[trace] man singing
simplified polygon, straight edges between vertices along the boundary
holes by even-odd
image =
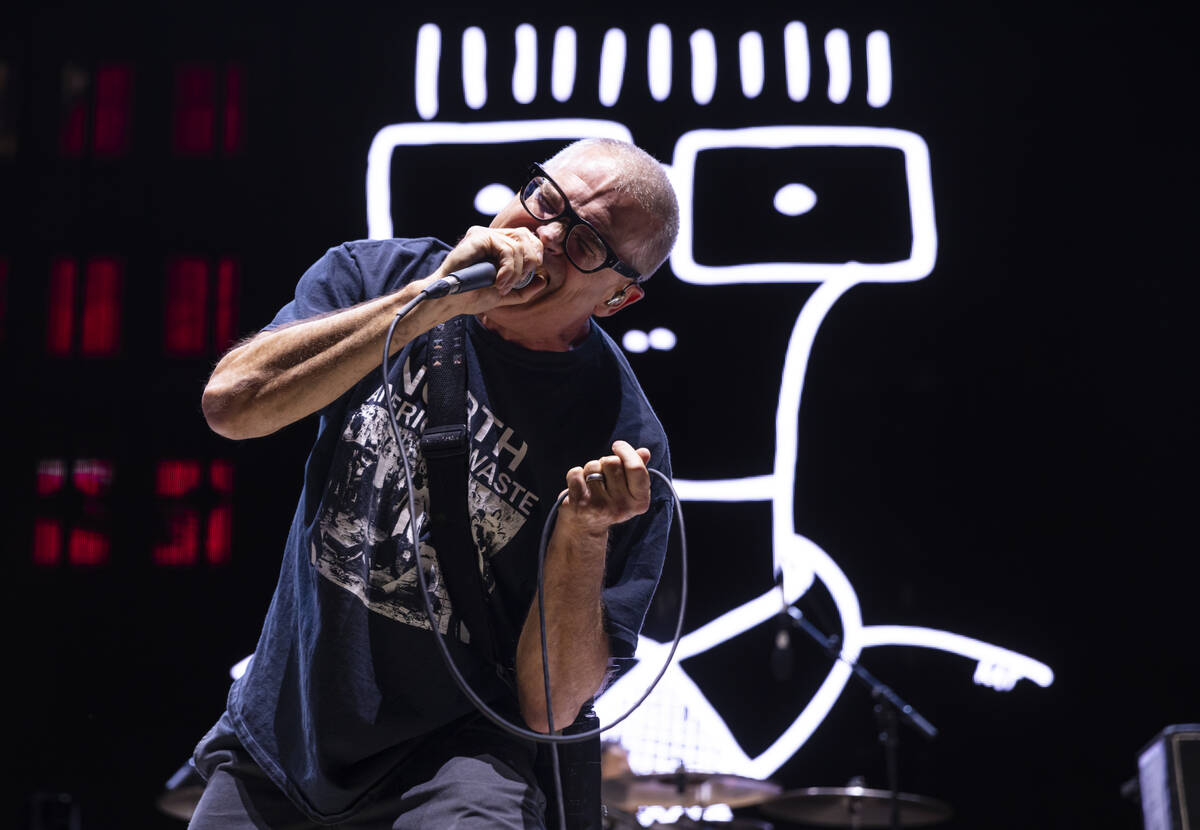
[[[643,285],[669,255],[678,227],[677,202],[663,167],[642,150],[620,141],[589,139],[568,146],[540,167],[488,228],[472,228],[454,248],[432,238],[351,242],[332,249],[310,268],[268,328],[222,357],[203,392],[203,412],[216,433],[238,439],[267,435],[314,412],[321,416],[275,591],[251,665],[230,691],[226,711],[198,746],[193,760],[208,784],[191,820],[194,828],[267,827],[522,828],[545,827],[545,798],[532,771],[536,747],[481,717],[456,685],[437,650],[416,572],[417,562],[429,576],[436,626],[468,684],[498,709],[538,732],[567,727],[601,687],[613,658],[630,657],[662,567],[672,510],[668,487],[651,487],[650,467],[670,476],[666,437],[625,359],[591,318],[609,316],[645,296]],[[441,349],[437,325],[460,318],[466,368],[466,504],[472,569],[478,571],[497,659],[488,660],[435,566],[449,547],[432,527],[428,465],[420,441],[429,418],[430,354]],[[496,264],[495,285],[420,302],[399,322],[390,346],[388,387],[378,377],[386,332],[397,311],[438,280],[482,260]],[[544,587],[551,706],[547,713],[537,595],[537,555],[546,517],[565,486],[546,551]],[[411,515],[401,451],[410,463],[417,516]],[[395,442],[385,397],[390,392],[404,447]]]

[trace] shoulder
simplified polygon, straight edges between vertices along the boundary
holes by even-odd
[[[450,250],[450,246],[438,239],[431,237],[399,238],[349,241],[338,247],[365,273],[385,273],[417,267],[424,263],[433,265],[430,270],[434,270]]]
[[[389,293],[410,282],[427,276],[436,270],[450,250],[450,246],[440,240],[430,237],[348,241],[330,250],[329,255],[344,261],[361,282],[364,299]]]
[[[278,313],[269,328],[350,306],[391,292],[410,282],[427,276],[435,271],[449,251],[449,246],[437,239],[427,237],[414,239],[363,240],[347,242],[330,248],[306,270],[297,283],[293,300]]]
[[[346,241],[340,247],[356,255],[371,256],[400,254],[419,255],[429,252],[437,252],[444,253],[450,251],[450,246],[442,240],[432,237],[364,239]]]

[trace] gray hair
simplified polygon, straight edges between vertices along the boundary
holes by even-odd
[[[605,153],[617,164],[619,175],[618,192],[629,195],[656,224],[640,244],[631,263],[648,279],[666,261],[676,241],[679,223],[679,210],[675,192],[662,164],[645,151],[631,143],[611,138],[586,138],[566,146],[544,164],[548,165],[563,163],[585,152],[598,151]]]

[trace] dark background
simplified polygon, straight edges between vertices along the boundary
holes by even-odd
[[[1143,746],[1165,725],[1197,722],[1193,430],[1194,132],[1195,47],[1165,4],[937,4],[741,4],[723,13],[613,6],[481,8],[442,3],[423,9],[351,4],[108,6],[45,3],[2,13],[0,103],[0,353],[9,390],[6,495],[9,754],[0,825],[54,827],[71,802],[85,828],[183,826],[157,810],[154,799],[222,708],[230,667],[254,648],[315,425],[303,421],[268,439],[233,444],[208,433],[198,406],[204,380],[223,343],[186,357],[165,349],[166,262],[179,254],[238,262],[237,337],[256,331],[288,298],[297,276],[330,245],[366,235],[364,176],[369,141],[382,126],[416,120],[412,52],[421,23],[439,23],[445,50],[438,121],[584,116],[621,120],[650,152],[666,160],[686,129],[773,124],[896,126],[922,135],[930,149],[940,251],[934,272],[914,284],[858,286],[835,305],[815,341],[801,415],[795,527],[831,554],[859,592],[865,622],[939,627],[1029,654],[1055,669],[1054,685],[998,692],[972,684],[972,662],[923,649],[868,649],[862,660],[942,730],[933,743],[906,729],[901,742],[902,789],[951,803],[954,828],[1139,827],[1139,806],[1119,794]],[[706,287],[683,284],[664,268],[644,301],[606,323],[611,334],[666,325],[679,335],[679,349],[630,356],[671,436],[677,477],[706,478],[768,473],[776,381],[791,324],[812,289],[808,284]],[[768,672],[769,633],[764,627],[687,665],[753,756],[790,722],[827,668],[821,653],[801,645],[793,679],[780,683]],[[691,627],[770,586],[769,519],[765,505],[687,508],[693,568]],[[110,355],[53,354],[47,346],[52,259],[114,256],[123,264],[118,345]],[[843,784],[854,775],[885,783],[868,696],[852,684],[814,736],[774,777],[785,788]],[[92,74],[115,63],[132,67],[127,140],[114,154],[63,151],[67,68]],[[198,153],[182,152],[172,131],[181,67],[244,71],[242,138]],[[232,561],[156,567],[151,552],[171,537],[173,513],[232,502]],[[704,215],[717,260],[754,261],[781,242],[734,199]],[[107,563],[34,565],[36,518],[107,534]],[[232,461],[233,496],[201,489],[179,502],[156,497],[157,462],[177,458]],[[109,460],[113,482],[97,497],[37,495],[36,472],[47,458]],[[488,32],[491,99],[483,111],[468,110],[454,84],[459,32],[473,23]],[[538,100],[520,108],[507,93],[514,25],[534,22],[543,48]],[[628,74],[620,103],[608,110],[594,101],[595,67],[602,31],[613,25],[629,34]],[[781,31],[790,19],[807,24],[814,66],[810,98],[790,103],[783,88]],[[581,54],[576,100],[562,105],[548,97],[548,53],[554,27],[576,26]],[[897,240],[869,235],[861,252],[850,214],[793,258],[893,258]],[[877,111],[864,103],[862,42],[876,28],[890,33],[894,74],[892,102]],[[703,25],[716,34],[722,70],[712,105],[691,101],[686,35]],[[675,87],[666,102],[653,103],[645,87],[645,33],[658,21],[675,32]],[[849,32],[856,76],[845,104],[828,101],[821,37],[834,26]],[[482,216],[433,195],[396,233],[453,235]],[[736,74],[736,37],[753,28],[766,40],[766,89],[756,101],[743,99]],[[515,185],[530,158],[479,173]],[[815,589],[801,604],[836,627],[831,604]],[[438,162],[461,177],[463,159],[448,151]],[[863,201],[864,223],[884,211],[874,198]],[[747,163],[742,178],[770,174]]]

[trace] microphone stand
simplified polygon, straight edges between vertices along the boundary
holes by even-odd
[[[858,663],[849,661],[842,656],[836,637],[828,637],[806,619],[798,608],[789,605],[786,609],[787,619],[791,626],[800,629],[818,644],[833,660],[847,663],[855,676],[870,690],[879,731],[879,739],[884,747],[888,782],[891,799],[890,825],[893,830],[901,828],[900,813],[898,764],[899,733],[898,723],[901,718],[929,739],[936,738],[938,730],[891,689]]]

